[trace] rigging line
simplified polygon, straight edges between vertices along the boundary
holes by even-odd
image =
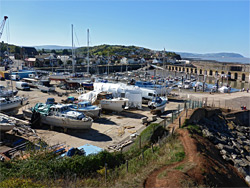
[[[77,40],[78,45],[80,48],[80,44],[77,36],[76,31],[74,31],[76,40]]]
[[[9,43],[10,39],[9,25],[9,20],[7,20],[6,34],[7,39],[7,43]]]

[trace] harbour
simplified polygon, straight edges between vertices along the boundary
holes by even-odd
[[[0,187],[177,187],[250,187],[250,77],[249,46],[246,42],[249,38],[248,21],[245,17],[249,12],[249,2],[178,2],[159,1],[143,3],[138,1],[104,2],[93,3],[87,1],[41,2],[32,4],[28,1],[10,3],[4,0],[1,4],[0,28]]]

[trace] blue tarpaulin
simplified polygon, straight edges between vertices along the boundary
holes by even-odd
[[[84,145],[76,148],[80,150],[82,149],[86,152],[85,153],[86,156],[92,154],[96,154],[102,151],[103,151],[103,149],[99,147],[89,144],[86,144]],[[71,152],[70,149],[68,152],[61,155],[62,157],[65,156],[69,156],[71,155],[66,153]]]

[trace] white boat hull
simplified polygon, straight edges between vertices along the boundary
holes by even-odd
[[[72,77],[69,75],[50,75],[49,78],[50,80],[61,81],[65,81],[66,79]]]
[[[7,101],[9,102],[0,104],[0,111],[5,111],[14,109],[18,109],[18,108],[22,107],[24,101],[22,100],[18,100],[16,101],[11,101],[13,102]]]
[[[3,132],[1,133],[6,132],[13,129],[15,125],[14,124],[4,123],[0,123],[0,132]]]
[[[109,100],[111,99],[104,99],[100,101],[100,102],[102,109],[103,109],[119,112],[123,111],[126,106],[128,102],[128,99],[120,99],[122,100],[113,99]]]
[[[100,117],[100,110],[102,109],[98,108],[100,109],[90,110],[77,109],[71,108],[71,110],[72,110],[84,113],[87,117],[88,116],[92,118],[96,118]]]
[[[63,117],[51,116],[41,116],[41,123],[47,124],[53,126],[66,128],[73,129],[90,129],[92,125],[93,120],[89,121],[91,120],[86,121],[82,120],[76,120],[68,118]]]
[[[55,91],[55,87],[50,87],[39,85],[37,86],[40,91],[48,92],[52,92]]]

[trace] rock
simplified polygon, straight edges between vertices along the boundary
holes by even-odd
[[[234,160],[233,160],[235,164],[236,164],[241,167],[245,167],[249,165],[243,160],[241,159],[236,159]]]
[[[245,152],[250,153],[250,146],[246,145],[242,147],[247,151]]]
[[[222,158],[227,161],[230,161],[229,157],[226,155],[222,155]]]
[[[246,158],[250,163],[250,156],[246,156]]]
[[[203,135],[209,139],[212,139],[214,137],[213,134],[206,129],[203,129],[202,131]]]
[[[221,155],[226,155],[227,154],[226,150],[222,149],[220,152]]]
[[[237,155],[235,154],[233,154],[231,155],[232,159],[236,159],[237,157]]]
[[[233,153],[234,152],[234,148],[231,146],[223,145],[223,149],[230,153]]]
[[[237,170],[244,176],[246,176],[246,174],[245,170],[241,167],[237,168]]]
[[[245,180],[250,186],[250,176],[247,175],[245,178]]]
[[[243,144],[242,140],[240,139],[236,139],[237,143],[241,145]]]
[[[216,145],[217,148],[221,150],[223,149],[223,144],[219,143],[220,144]]]

